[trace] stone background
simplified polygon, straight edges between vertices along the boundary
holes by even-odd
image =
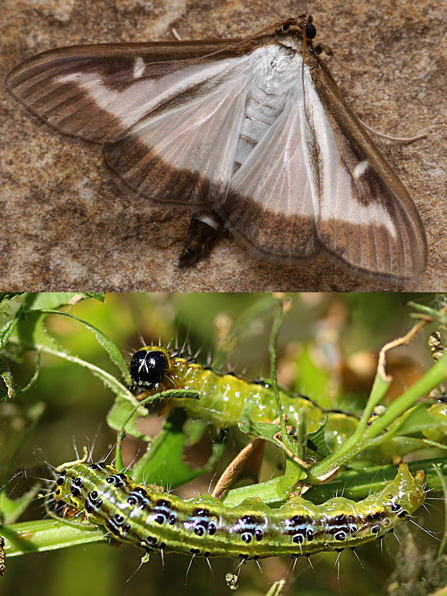
[[[100,42],[129,42],[171,39],[173,26],[184,39],[239,37],[249,35],[277,21],[306,12],[314,15],[319,40],[331,46],[347,64],[378,69],[361,76],[341,71],[333,61],[331,68],[344,93],[362,120],[378,130],[407,137],[433,126],[427,138],[408,145],[374,139],[413,195],[425,226],[429,245],[429,263],[424,281],[410,290],[437,291],[447,290],[446,188],[447,172],[446,130],[447,110],[447,4],[434,0],[377,0],[273,1],[212,0],[189,2],[185,0],[111,0],[105,3],[92,0],[26,0],[7,3],[2,9],[0,75],[2,79],[13,66],[38,52],[59,46]],[[101,169],[101,157],[92,150],[75,147],[42,131],[25,118],[2,91],[0,97],[0,207],[1,211],[0,258],[0,290],[245,291],[351,291],[398,290],[404,289],[351,277],[321,257],[303,268],[287,268],[257,260],[227,235],[207,260],[186,273],[178,270],[177,261],[188,225],[188,216],[181,213],[168,214],[151,208],[145,201],[132,200],[118,192]]]

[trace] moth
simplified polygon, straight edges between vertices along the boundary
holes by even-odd
[[[149,552],[158,551],[177,552],[195,556],[236,558],[242,560],[279,556],[297,557],[324,551],[336,551],[354,547],[381,537],[410,516],[425,501],[424,472],[420,469],[413,478],[406,463],[400,463],[395,479],[378,492],[357,503],[343,497],[333,498],[318,506],[300,497],[293,497],[279,508],[273,509],[257,499],[247,499],[232,509],[215,497],[204,495],[186,500],[165,491],[160,487],[137,484],[127,474],[118,472],[114,467],[103,462],[90,464],[79,461],[63,465],[58,468],[59,474],[53,494],[55,500],[68,505],[70,516],[79,513],[93,523],[104,526],[113,540],[130,543]]]
[[[254,256],[288,266],[305,264],[321,253],[350,274],[395,283],[417,282],[423,276],[427,261],[427,244],[423,225],[410,195],[349,107],[321,56],[325,48],[320,44],[314,45],[316,29],[311,16],[303,15],[274,25],[243,40],[216,40],[75,46],[47,51],[23,62],[8,74],[5,88],[27,115],[44,128],[80,143],[101,146],[106,168],[121,189],[154,205],[187,210],[194,214],[180,259],[182,265],[194,263],[202,252],[207,253],[209,238],[227,228]]]

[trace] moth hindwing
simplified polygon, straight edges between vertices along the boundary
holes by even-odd
[[[321,252],[347,272],[399,284],[420,280],[426,268],[427,246],[423,224],[407,191],[348,106],[312,40],[316,33],[311,17],[302,16],[274,26],[244,41],[230,40],[90,45],[52,50],[33,57],[12,70],[6,80],[6,89],[31,118],[44,127],[79,141],[102,145],[105,165],[121,188],[156,204],[190,210],[207,223],[221,219],[234,236],[256,256],[287,265],[304,264]],[[183,258],[207,245],[200,237],[199,249],[185,247]]]

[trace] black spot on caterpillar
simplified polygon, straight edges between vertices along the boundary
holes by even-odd
[[[84,515],[90,521],[105,527],[113,539],[132,544],[148,552],[157,550],[209,557],[215,556],[245,560],[279,556],[297,557],[324,551],[336,551],[354,547],[381,537],[407,518],[424,502],[426,494],[423,486],[424,472],[420,469],[413,478],[406,463],[400,464],[396,478],[379,492],[357,503],[340,496],[317,506],[301,497],[294,497],[275,510],[256,499],[248,499],[234,508],[229,508],[221,501],[209,495],[183,500],[159,487],[137,484],[127,475],[104,463],[90,464],[81,461],[66,464],[59,468],[60,474],[54,490],[54,500],[66,503],[68,507]]]

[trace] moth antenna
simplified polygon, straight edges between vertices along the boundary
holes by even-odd
[[[165,568],[165,563],[164,550],[163,548],[160,548],[160,553],[162,566],[163,572]]]
[[[335,51],[325,44],[319,43],[315,48],[318,54],[324,52],[327,56],[331,58],[344,70],[354,73],[358,73],[375,72],[379,73],[380,71],[373,67],[353,67],[341,60],[335,52]]]
[[[368,125],[363,121],[359,119],[364,128],[369,132],[381,138],[397,142],[406,143],[410,143],[419,140],[428,136],[428,132],[419,133],[412,137],[398,137],[386,134],[378,131]],[[432,128],[434,127],[430,127],[429,130]]]
[[[257,566],[261,573],[262,574],[263,574],[263,570],[261,565],[260,564],[259,560],[256,559],[255,562]]]

